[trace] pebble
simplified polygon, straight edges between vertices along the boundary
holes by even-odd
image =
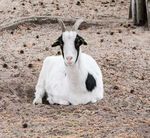
[[[121,33],[122,33],[122,30],[119,29],[118,32]]]
[[[22,50],[20,50],[20,54],[24,54],[24,51]]]
[[[16,65],[14,65],[14,69],[17,69],[19,67]]]
[[[80,6],[81,5],[80,1],[77,1],[76,5]]]
[[[39,35],[37,35],[36,37],[38,40],[39,36]]]
[[[99,40],[102,42],[104,42],[104,39]]]
[[[49,51],[49,48],[47,47],[44,49],[47,51]]]
[[[131,88],[130,93],[132,93],[133,95],[134,91],[133,88],[132,90]]]
[[[14,32],[13,31],[10,32],[13,36]]]
[[[3,68],[8,68],[8,66],[5,62],[3,65]]]
[[[23,128],[27,128],[28,126],[27,122],[26,124],[25,122],[22,126]]]
[[[118,39],[118,41],[122,43],[122,39]]]
[[[27,45],[25,44],[23,44],[23,47],[27,47]]]
[[[118,86],[114,86],[114,88],[112,89],[118,90],[120,88]]]
[[[110,32],[110,35],[113,35],[114,33],[115,32]]]
[[[28,64],[28,67],[31,68],[33,67],[33,64],[29,63],[31,64]]]

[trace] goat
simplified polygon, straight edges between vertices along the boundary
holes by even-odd
[[[60,25],[61,23],[62,33],[61,35],[53,45],[52,43],[52,47],[60,46],[61,51],[63,55],[57,56],[50,56],[45,59],[39,77],[38,82],[36,86],[35,99],[33,100],[33,104],[37,104],[42,103],[42,98],[46,92],[48,97],[47,99],[50,104],[55,104],[53,103],[64,105],[68,105],[70,104],[75,105],[82,104],[86,104],[90,102],[94,103],[98,100],[102,99],[104,91],[103,88],[102,74],[100,69],[95,60],[90,56],[86,54],[82,53],[80,46],[83,45],[87,45],[87,43],[81,36],[77,34],[77,31],[80,25],[83,21],[82,19],[78,19],[74,25],[72,31],[66,31],[66,28],[62,20],[59,20]]]

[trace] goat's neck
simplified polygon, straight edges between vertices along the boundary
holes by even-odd
[[[71,84],[77,85],[77,84],[82,82],[83,81],[82,77],[83,79],[83,67],[82,62],[80,56],[81,56],[81,52],[76,63],[72,66],[66,66],[66,71],[67,75],[66,73],[68,80],[69,80]]]

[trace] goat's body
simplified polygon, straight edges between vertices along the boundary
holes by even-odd
[[[72,66],[66,66],[65,64],[62,56],[55,56],[47,57],[44,62],[43,65],[36,88],[35,98],[34,103],[40,103],[42,102],[42,98],[46,92],[48,96],[48,100],[50,104],[56,103],[60,104],[67,105],[70,103],[74,105],[83,104],[85,104],[91,102],[93,103],[103,98],[103,88],[102,73],[94,59],[90,56],[86,54],[82,53],[81,52],[77,63]],[[85,82],[89,73],[92,74],[92,75],[96,82],[96,86],[91,90],[88,90]]]

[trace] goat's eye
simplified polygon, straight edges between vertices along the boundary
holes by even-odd
[[[79,39],[78,41],[77,39],[76,45],[78,46],[82,45],[82,41]]]
[[[79,36],[77,36],[75,40],[75,46],[78,47],[82,45],[82,42]]]

